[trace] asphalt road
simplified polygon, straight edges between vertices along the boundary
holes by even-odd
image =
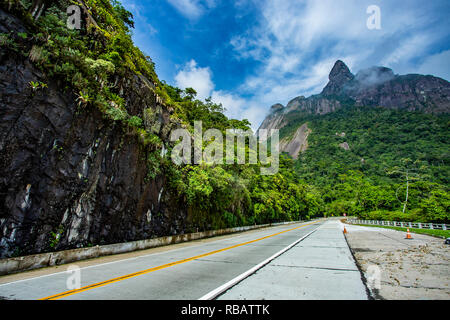
[[[362,279],[361,274],[356,264],[343,234],[343,227],[338,219],[329,219],[316,229],[313,233],[281,255],[272,260],[260,269],[216,298],[223,300],[310,300],[368,300],[368,293]]]
[[[206,296],[218,288],[238,277],[292,244],[311,233],[323,224],[323,220],[314,222],[283,225],[201,241],[196,241],[180,246],[167,246],[154,253],[140,252],[125,259],[120,257],[116,260],[104,263],[103,259],[93,260],[89,265],[79,262],[79,272],[66,272],[68,267],[78,266],[76,263],[49,270],[44,275],[33,276],[25,272],[22,280],[20,275],[0,277],[0,297],[4,299],[74,299],[78,300],[101,299],[167,299],[171,300],[198,299]],[[71,287],[77,274],[80,276],[80,285],[78,289]],[[279,257],[291,252],[291,248]]]
[[[341,231],[336,226],[337,221],[319,221],[283,225],[183,244],[136,252],[128,255],[111,256],[109,260],[99,259],[20,274],[0,277],[0,299],[70,299],[81,300],[102,299],[107,300],[122,299],[180,300],[209,299],[214,298],[227,299],[366,299],[365,289]],[[79,267],[78,271],[66,271],[70,268]],[[80,281],[76,282],[78,274]]]

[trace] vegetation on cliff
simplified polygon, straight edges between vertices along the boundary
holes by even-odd
[[[260,176],[260,165],[220,165],[178,166],[171,162],[169,156],[163,156],[161,150],[165,146],[170,156],[171,145],[165,141],[148,126],[144,125],[147,119],[154,116],[156,105],[161,104],[171,110],[171,121],[192,131],[194,121],[203,121],[203,130],[214,128],[224,132],[231,128],[247,130],[250,124],[247,120],[240,121],[226,118],[222,105],[214,103],[209,99],[202,101],[196,99],[196,92],[190,88],[182,90],[159,80],[154,70],[153,62],[133,44],[130,30],[133,26],[133,17],[118,1],[100,0],[70,1],[47,1],[47,6],[37,19],[34,14],[36,1],[18,0],[2,0],[2,8],[20,18],[27,28],[24,32],[13,31],[0,34],[0,44],[7,52],[29,60],[46,76],[44,81],[29,84],[32,92],[45,91],[50,83],[56,83],[61,90],[72,93],[76,100],[77,112],[81,113],[94,109],[101,112],[105,120],[114,122],[123,128],[123,134],[136,134],[137,140],[147,152],[148,173],[146,179],[154,179],[163,173],[165,178],[164,191],[173,194],[186,212],[186,231],[211,229],[288,220],[306,219],[324,214],[321,197],[317,189],[300,180],[293,167],[293,162],[285,156],[280,159],[280,172],[272,176]],[[130,108],[125,97],[124,82],[138,76],[155,95],[155,104],[137,109]],[[78,4],[82,9],[83,24],[80,30],[70,30],[66,24],[67,19],[66,8],[72,4]],[[59,248],[52,243],[51,250]]]

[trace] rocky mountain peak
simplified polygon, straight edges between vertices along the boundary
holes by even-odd
[[[290,121],[291,112],[302,112],[312,114],[326,114],[341,108],[343,104],[350,104],[369,107],[380,106],[393,109],[402,109],[406,111],[420,111],[428,113],[450,113],[450,83],[446,80],[428,75],[413,74],[403,75],[395,74],[392,69],[379,66],[371,67],[360,71],[354,76],[343,61],[337,60],[334,65],[329,75],[329,82],[320,94],[307,97],[300,96],[293,99],[284,107],[278,104],[271,107],[271,112],[261,124],[260,129],[273,128],[280,129]]]
[[[329,75],[329,82],[323,90],[322,95],[335,95],[340,93],[345,84],[354,79],[354,75],[352,74],[350,70],[344,62],[340,60],[337,60],[334,65]]]
[[[329,80],[335,82],[339,82],[351,80],[354,77],[347,65],[342,61],[341,60],[337,60],[334,65],[329,75]]]

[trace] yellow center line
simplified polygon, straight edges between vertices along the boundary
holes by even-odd
[[[238,244],[228,247],[192,257],[180,260],[144,270],[111,279],[89,285],[80,288],[67,291],[43,298],[38,300],[55,300],[79,293],[96,288],[100,287],[120,281],[132,278],[141,275],[149,273],[166,268],[191,261],[204,257],[245,245],[249,244],[269,238],[294,230],[310,225],[317,223],[318,221],[306,224],[293,228],[253,240]]]

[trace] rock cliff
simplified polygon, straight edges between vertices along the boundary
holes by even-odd
[[[0,257],[99,244],[116,243],[184,232],[186,217],[184,201],[165,189],[166,177],[164,170],[149,176],[149,153],[160,154],[162,147],[144,146],[130,128],[122,123],[108,119],[96,108],[79,106],[75,93],[50,78],[31,63],[29,58],[13,53],[3,46],[0,49]],[[117,78],[116,83],[123,91],[129,114],[144,117],[146,129],[159,136],[163,144],[167,144],[170,131],[174,124],[170,118],[171,110],[159,102],[152,88],[153,83],[142,75],[130,74]],[[0,32],[27,32],[26,27],[15,17],[0,10]],[[35,90],[29,85],[33,82],[47,83],[47,88]]]

